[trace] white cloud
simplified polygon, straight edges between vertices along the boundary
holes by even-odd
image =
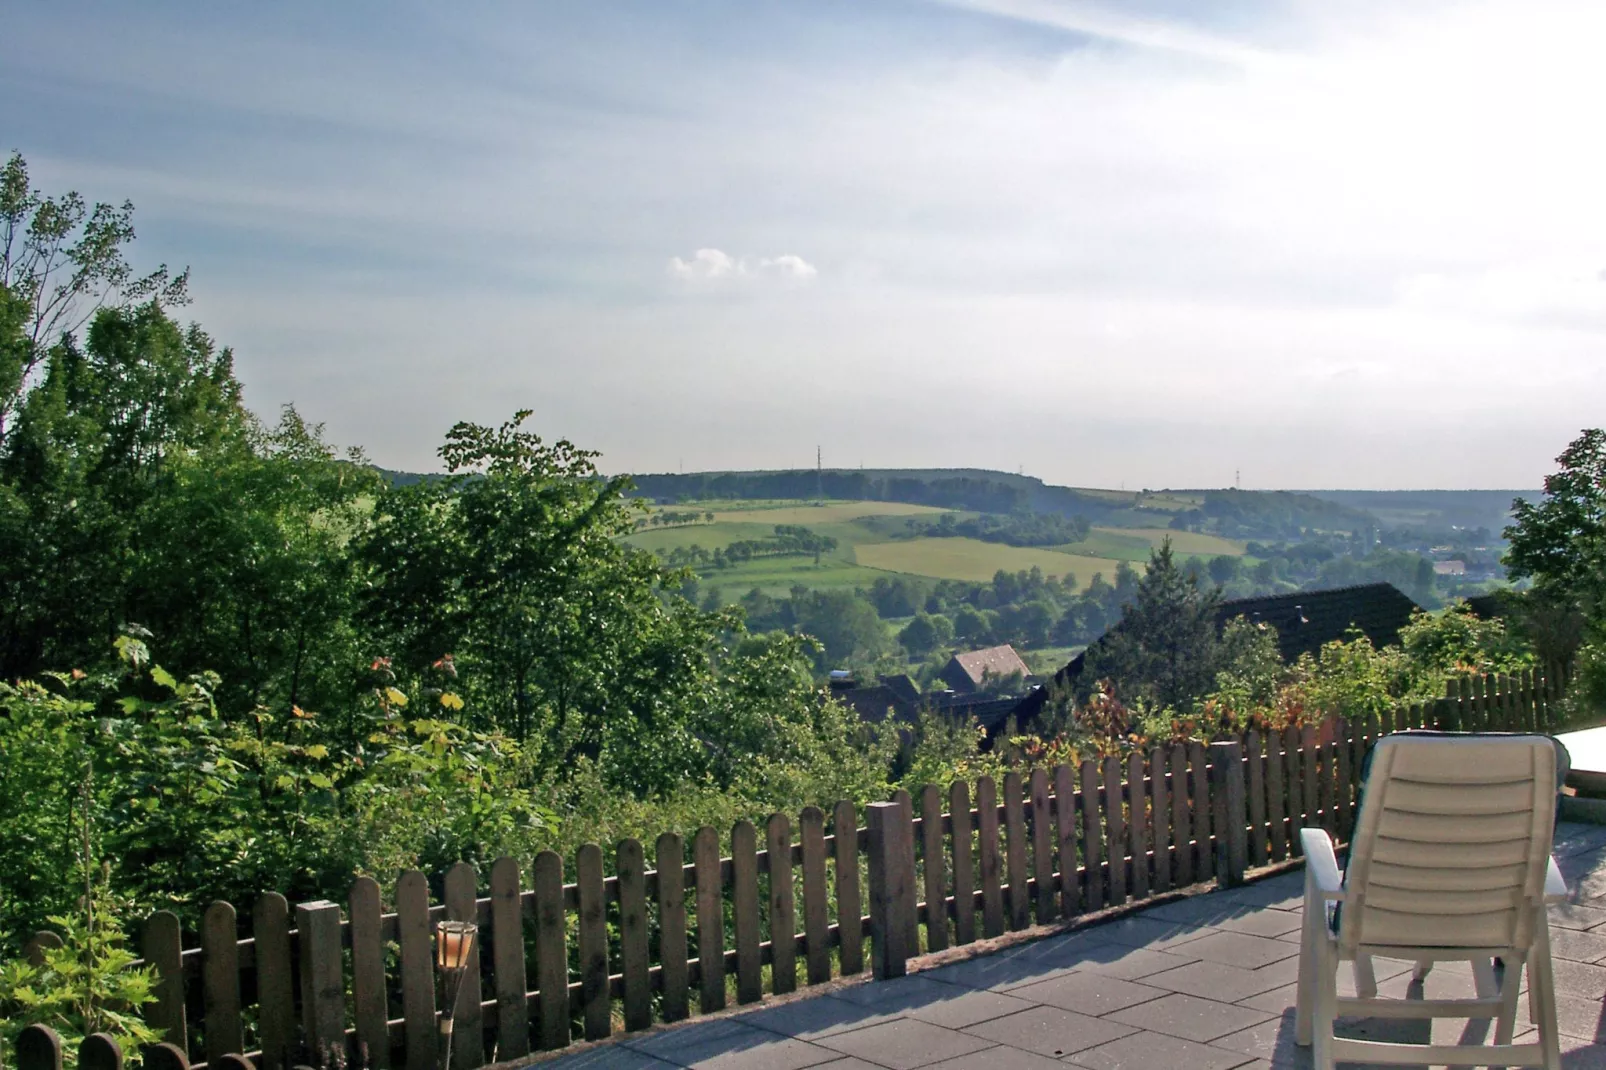
[[[691,284],[706,284],[730,281],[765,280],[796,283],[813,279],[818,273],[814,266],[795,254],[784,254],[773,257],[734,257],[718,249],[700,247],[688,261],[677,256],[670,259],[666,270],[672,278]]]

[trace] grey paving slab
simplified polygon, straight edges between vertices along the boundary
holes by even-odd
[[[1094,931],[1107,942],[1159,951],[1169,951],[1181,945],[1211,934],[1216,931],[1200,926],[1151,918],[1142,914],[1098,926]]]
[[[881,1006],[906,1003],[911,1000],[947,998],[955,994],[954,986],[945,984],[925,972],[891,980],[869,982],[849,986],[833,991],[830,997],[862,1006]]]
[[[1188,954],[1207,960],[1252,970],[1299,954],[1298,946],[1283,941],[1233,932],[1216,931],[1188,943]]]
[[[1606,908],[1597,907],[1578,903],[1567,903],[1549,907],[1549,918],[1553,932],[1557,928],[1581,930],[1589,930],[1606,924]]]
[[[1557,927],[1551,932],[1552,954],[1557,957],[1583,962],[1594,963],[1606,958],[1606,932],[1589,932]]]
[[[925,972],[919,975],[947,983],[977,988],[1004,989],[1053,976],[1070,968],[1083,959],[1097,954],[1109,944],[1083,936],[1076,935],[1046,940],[977,957]]]
[[[1185,943],[1164,952],[1118,945],[1106,945],[1093,954],[1085,957],[1074,969],[1083,972],[1092,972],[1105,976],[1132,980],[1197,961],[1196,957],[1188,954]]]
[[[1301,913],[1269,909],[1260,909],[1255,911],[1227,918],[1214,924],[1218,928],[1272,939],[1289,933],[1297,933],[1302,924]]]
[[[562,1057],[543,1066],[560,1067],[564,1070],[679,1070],[680,1064],[665,1061],[631,1049],[622,1044],[617,1043],[604,1045],[582,1052]]]
[[[1143,983],[1160,988],[1228,1002],[1237,1002],[1286,984],[1291,980],[1284,972],[1250,970],[1217,962],[1199,961],[1145,977]]]
[[[966,1032],[985,1039],[1055,1057],[1060,1057],[1114,1040],[1135,1031],[1132,1027],[1054,1007],[1040,1006],[1005,1017],[970,1027]]]
[[[1253,1008],[1210,1000],[1190,995],[1175,993],[1107,1015],[1113,1020],[1143,1029],[1202,1043],[1260,1024],[1272,1016]]]
[[[1585,999],[1600,1001],[1606,994],[1606,967],[1575,962],[1559,958],[1552,960],[1557,993]]]
[[[895,1070],[910,1070],[994,1046],[992,1042],[957,1031],[910,1019],[898,1020],[821,1039],[822,1046]]]
[[[1016,1048],[993,1047],[933,1064],[926,1070],[1064,1070],[1066,1064],[1056,1059]]]
[[[1000,993],[968,990],[956,987],[956,993],[951,996],[929,1001],[909,1009],[906,1016],[952,1029],[961,1029],[1007,1016],[1034,1006],[1031,1002]]]
[[[827,996],[805,999],[745,1014],[737,1020],[747,1025],[781,1035],[809,1040],[891,1020],[901,1015],[904,1008],[894,1005],[890,1007],[863,1006]]]
[[[1010,990],[1012,995],[1029,1001],[1096,1016],[1127,1008],[1166,995],[1163,990],[1092,972],[1072,972],[1052,979]]]
[[[699,1070],[797,1070],[825,1063],[837,1057],[832,1051],[815,1047],[802,1041],[753,1027],[735,1019],[722,1019],[626,1040],[619,1047],[650,1055],[679,1067],[693,1067]]]
[[[1068,1056],[1066,1062],[1093,1070],[1157,1070],[1161,1068],[1176,1068],[1180,1070],[1231,1070],[1251,1061],[1251,1057],[1241,1053],[1152,1032],[1138,1032],[1105,1045]]]

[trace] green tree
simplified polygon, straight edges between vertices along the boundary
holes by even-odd
[[[1139,699],[1163,708],[1185,710],[1211,690],[1222,664],[1222,648],[1216,620],[1218,597],[1214,591],[1202,589],[1196,579],[1177,567],[1168,537],[1152,554],[1145,574],[1136,584],[1133,601],[1126,605],[1121,626],[1089,650],[1083,678],[1088,688],[1105,678],[1114,682],[1116,694],[1129,703]]]
[[[132,204],[97,203],[91,208],[76,191],[55,197],[46,196],[31,185],[25,158],[15,152],[0,170],[0,287],[9,293],[4,319],[21,316],[13,343],[0,348],[0,447],[6,442],[14,418],[49,350],[62,336],[77,331],[102,308],[131,309],[149,302],[171,307],[187,302],[188,269],[173,276],[164,264],[145,276],[136,276],[123,251],[134,237]]]
[[[898,635],[901,644],[912,656],[921,657],[952,642],[954,632],[953,623],[943,614],[927,614],[923,612],[915,615]]]
[[[597,757],[616,733],[637,739],[707,682],[708,654],[721,630],[736,623],[730,613],[708,614],[666,591],[679,587],[681,575],[667,571],[652,554],[632,549],[619,539],[633,528],[635,508],[625,496],[628,478],[601,479],[592,453],[563,440],[551,445],[522,428],[527,411],[496,428],[459,422],[440,451],[450,478],[389,490],[377,500],[374,523],[358,542],[369,580],[362,617],[398,666],[426,665],[452,653],[478,715],[522,741],[538,741],[543,759],[564,766],[581,754]]]

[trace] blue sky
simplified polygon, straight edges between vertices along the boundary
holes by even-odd
[[[612,4],[18,4],[0,41],[1,149],[24,152],[41,187],[137,203],[138,261],[192,266],[195,317],[235,352],[251,405],[266,414],[288,401],[385,465],[424,470],[452,421],[495,422],[528,406],[540,431],[601,450],[609,471],[810,465],[817,442],[834,466],[997,466],[1075,485],[1223,486],[1241,469],[1245,486],[1535,486],[1577,428],[1598,423],[1606,388],[1606,151],[1593,136],[1606,79],[1595,54],[1606,20],[1588,3],[1084,4],[1050,0],[659,2]]]

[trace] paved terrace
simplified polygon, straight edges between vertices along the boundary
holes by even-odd
[[[590,1068],[736,1070],[937,1070],[1043,1070],[1069,1066],[1100,1070],[1217,1070],[1310,1067],[1309,1051],[1294,1045],[1294,1010],[1303,873],[1296,870],[1229,891],[1213,892],[1137,911],[1118,920],[1059,934],[947,965],[933,965],[899,980],[845,985],[823,994],[628,1036],[543,1063],[541,1070]],[[1551,914],[1565,1068],[1606,1067],[1606,826],[1563,823],[1558,830],[1555,853],[1575,900]],[[1427,1042],[1429,1023],[1340,1019],[1340,1032],[1355,1037]],[[1439,964],[1426,980],[1426,999],[1473,995],[1470,969],[1463,964]],[[1413,995],[1409,962],[1377,960],[1380,994]],[[1492,1022],[1433,1022],[1437,1041],[1488,1037]],[[1517,1040],[1533,1032],[1522,999]],[[1354,993],[1344,968],[1340,988]]]

